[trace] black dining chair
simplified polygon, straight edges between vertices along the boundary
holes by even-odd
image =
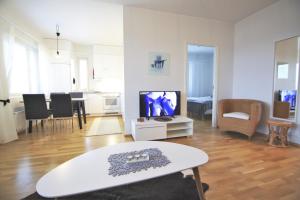
[[[50,100],[51,98],[52,95],[61,94],[65,94],[65,92],[51,92],[50,95]]]
[[[71,98],[83,98],[83,92],[69,92],[69,93],[71,96]]]
[[[50,98],[51,100],[52,95],[61,94],[65,94],[65,92],[51,92],[50,94]],[[51,110],[52,108],[52,104],[50,100],[49,105],[49,109]]]
[[[43,124],[43,120],[47,120],[50,117],[51,113],[47,108],[47,106],[45,96],[44,94],[23,94],[23,99],[24,103],[25,113],[26,122],[29,121],[30,130],[32,127],[32,121],[35,120],[36,122],[36,127],[37,125],[37,121],[40,120],[41,120]],[[26,135],[27,133],[27,124],[26,126]]]
[[[49,97],[51,97],[51,106],[53,121],[53,129],[54,131],[55,121],[58,120],[66,120],[71,119],[72,121],[72,131],[73,129],[73,108],[72,104],[71,95],[69,94],[53,94]]]
[[[83,98],[83,92],[71,92],[69,93],[71,96],[71,98]],[[78,107],[79,102],[73,102],[73,110],[76,111]]]

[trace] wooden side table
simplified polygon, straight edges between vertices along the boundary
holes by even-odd
[[[291,122],[271,119],[267,121],[267,123],[269,130],[269,145],[279,147],[286,147],[288,146],[288,142],[287,137],[289,128],[293,127],[295,125]],[[277,141],[277,145],[276,143]]]

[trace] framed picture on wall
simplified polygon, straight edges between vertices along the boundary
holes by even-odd
[[[169,74],[170,56],[169,54],[165,53],[154,52],[150,52],[149,55],[149,61],[148,70],[149,74],[154,75],[167,75]]]

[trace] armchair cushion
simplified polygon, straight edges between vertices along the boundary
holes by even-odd
[[[250,118],[249,114],[241,112],[233,112],[229,113],[225,113],[224,112],[223,117],[240,119],[245,120],[249,120]]]

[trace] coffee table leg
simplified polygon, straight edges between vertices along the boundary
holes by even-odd
[[[204,194],[201,180],[200,175],[198,168],[199,167],[195,167],[194,169],[193,167],[193,171],[194,175],[197,188],[199,197],[200,197],[200,200],[205,200],[205,198]]]

